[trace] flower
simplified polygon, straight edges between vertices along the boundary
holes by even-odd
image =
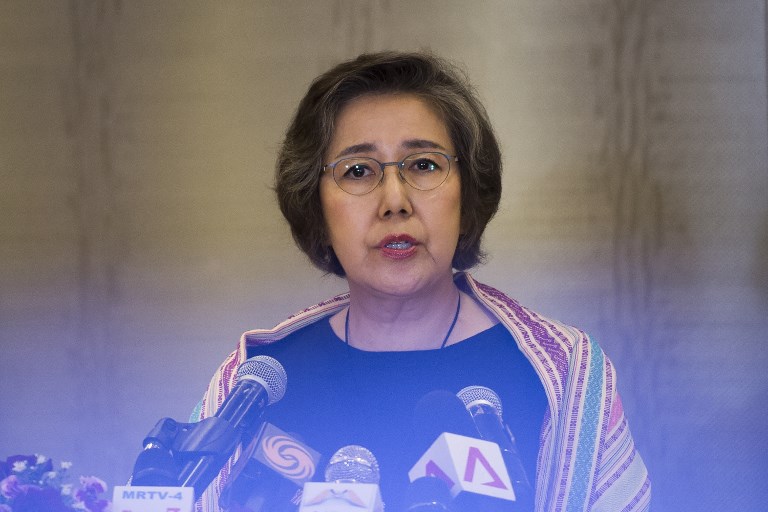
[[[12,469],[10,470],[16,472],[21,472],[29,466],[34,466],[36,462],[37,458],[36,456],[15,455],[7,458],[5,462],[8,467]]]
[[[100,494],[106,492],[107,488],[107,484],[102,480],[98,478],[93,476],[89,477],[84,477],[80,476],[80,481],[82,488],[81,488],[84,492]]]
[[[104,481],[96,477],[80,477],[80,482],[81,486],[75,493],[74,497],[76,503],[82,503],[86,510],[93,512],[103,512],[109,504],[109,502],[99,497],[99,495],[106,492],[107,486]]]
[[[21,485],[17,476],[15,475],[11,475],[0,481],[0,495],[8,499],[13,499],[18,496],[23,492]]]
[[[96,512],[108,512],[111,503],[100,495],[107,493],[108,486],[104,481],[96,477],[80,477],[79,487],[75,488],[73,484],[65,482],[72,464],[68,462],[62,462],[58,471],[54,471],[52,460],[42,455],[37,454],[33,456],[21,455],[10,456],[4,461],[0,460],[0,512],[71,512],[75,511]]]

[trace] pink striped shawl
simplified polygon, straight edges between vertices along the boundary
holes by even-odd
[[[469,274],[461,272],[454,276],[458,286],[478,300],[506,326],[540,377],[548,399],[549,409],[542,428],[537,474],[536,511],[574,512],[579,511],[610,512],[646,511],[650,505],[650,482],[646,468],[635,447],[617,390],[615,370],[597,343],[582,331],[536,314],[492,287],[477,282]],[[304,326],[336,313],[348,305],[349,294],[342,294],[305,309],[271,329],[249,331],[243,334],[236,350],[231,353],[215,373],[203,398],[193,416],[193,421],[213,415],[234,384],[237,367],[246,359],[247,346],[276,342]],[[219,497],[236,454],[198,502],[198,511],[216,512]]]

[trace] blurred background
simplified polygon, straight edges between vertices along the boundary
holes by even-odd
[[[379,49],[428,49],[459,63],[470,74],[494,122],[505,156],[504,199],[484,241],[490,260],[473,274],[540,312],[590,331],[614,361],[630,424],[653,481],[653,510],[761,511],[768,500],[768,349],[768,113],[766,107],[766,4],[764,0],[516,0],[238,1],[0,0],[0,459],[16,453],[40,453],[74,463],[74,474],[96,474],[113,486],[125,483],[146,432],[162,417],[188,418],[213,372],[246,328],[270,327],[298,309],[344,289],[344,282],[313,269],[294,245],[270,190],[276,150],[293,110],[313,77],[341,60]]]

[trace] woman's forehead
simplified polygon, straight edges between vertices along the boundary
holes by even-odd
[[[430,103],[416,95],[410,94],[389,94],[385,95],[366,95],[351,101],[342,108],[337,117],[329,146],[326,152],[326,159],[335,159],[354,154],[367,154],[390,151],[427,150],[452,151],[452,144],[447,127],[442,117]]]

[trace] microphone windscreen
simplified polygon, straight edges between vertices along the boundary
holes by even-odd
[[[269,397],[269,405],[273,404],[281,400],[285,393],[287,385],[287,375],[281,363],[272,357],[263,355],[258,355],[247,360],[238,367],[236,378],[237,382],[248,380],[256,381],[264,387]]]
[[[349,445],[341,448],[332,455],[325,471],[325,478],[326,482],[338,482],[378,484],[380,479],[380,473],[377,459],[370,450],[362,446],[356,445]]]
[[[440,434],[447,432],[465,436],[477,438],[479,434],[467,410],[462,402],[455,394],[445,390],[434,390],[423,396],[416,404],[413,417],[413,426],[415,446],[418,454],[424,453]]]
[[[465,387],[456,394],[468,410],[475,406],[486,406],[491,407],[497,416],[503,417],[503,411],[502,404],[499,397],[492,389],[482,386],[475,385]]]

